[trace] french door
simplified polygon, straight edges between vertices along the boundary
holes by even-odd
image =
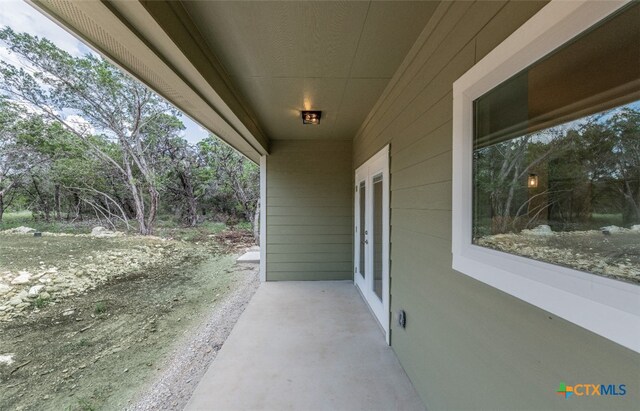
[[[355,192],[354,269],[354,283],[358,288],[385,332],[387,342],[389,342],[389,151],[387,146],[356,170],[355,179]]]

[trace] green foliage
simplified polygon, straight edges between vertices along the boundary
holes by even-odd
[[[25,178],[28,171],[33,163],[34,159],[27,147],[20,141],[19,136],[22,122],[19,107],[0,96],[0,222],[2,219],[2,215],[5,209],[12,204],[16,197],[18,190]]]
[[[106,313],[107,309],[108,309],[107,304],[105,301],[100,301],[98,302],[97,302],[94,309],[94,313],[99,315],[102,314]]]
[[[176,109],[146,87],[101,58],[90,54],[79,57],[71,56],[48,40],[17,32],[7,27],[0,29],[0,43],[8,47],[21,64],[0,61],[0,227],[12,226],[13,222],[2,223],[4,210],[30,210],[34,221],[24,225],[47,227],[47,231],[66,231],[63,220],[74,222],[89,218],[112,228],[123,226],[137,229],[142,234],[153,233],[160,212],[171,213],[182,224],[192,227],[208,217],[231,223],[241,220],[253,221],[258,197],[258,167],[216,137],[211,136],[196,146],[190,146],[182,136],[185,128]]]
[[[45,307],[50,303],[49,299],[47,299],[40,297],[38,297],[34,300],[33,305],[34,307],[38,309],[41,309]]]
[[[96,406],[88,399],[80,399],[78,402],[78,409],[81,411],[93,411],[97,410]]]
[[[82,338],[77,342],[77,346],[80,347],[87,347],[93,345],[90,340],[89,340],[86,338]]]
[[[70,410],[75,411],[96,411],[99,407],[95,405],[91,399],[87,398],[79,398],[77,407],[71,408],[70,409]]]
[[[157,230],[157,235],[167,238],[172,238],[190,242],[203,241],[209,241],[211,240],[210,236],[220,233],[226,229],[226,224],[219,222],[205,221],[199,224],[195,227],[187,227],[170,220],[161,220]]]
[[[207,189],[208,199],[222,209],[226,209],[229,214],[238,214],[248,221],[253,222],[259,195],[259,169],[256,164],[248,160],[228,145],[212,135],[198,143],[198,149],[205,165],[200,171],[199,178],[213,183]]]

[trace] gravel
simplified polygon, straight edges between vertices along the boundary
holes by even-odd
[[[178,344],[173,354],[161,368],[161,372],[126,409],[133,411],[162,410],[180,410],[184,409],[197,385],[222,346],[259,285],[258,266],[254,264],[248,264],[243,266],[246,270],[246,275],[238,286],[219,303],[215,305],[209,316],[184,337],[183,341]]]

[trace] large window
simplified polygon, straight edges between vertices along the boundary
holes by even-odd
[[[640,286],[640,46],[640,3],[621,3],[599,4],[553,2],[459,80],[454,87],[454,268],[564,317],[632,348],[639,350]],[[585,319],[585,309],[598,313],[598,318]],[[627,316],[613,321],[610,316],[620,312]],[[613,322],[606,327],[598,323],[603,321]],[[529,33],[544,33],[536,38]]]
[[[524,70],[474,101],[473,200],[473,243],[479,245],[633,283],[640,284],[640,103],[638,99],[640,76],[640,4],[636,3],[610,17],[547,57]]]

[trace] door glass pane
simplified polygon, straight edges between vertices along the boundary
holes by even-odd
[[[383,238],[382,234],[383,222],[383,179],[382,175],[374,176],[373,183],[373,219],[372,238],[374,242],[373,247],[373,257],[374,261],[373,265],[374,271],[374,281],[373,288],[376,295],[382,300],[383,252]]]
[[[358,267],[360,275],[364,278],[365,274],[365,231],[366,227],[365,222],[365,218],[366,192],[365,183],[364,181],[360,183],[359,190],[359,238],[360,242],[359,257],[359,263]]]

